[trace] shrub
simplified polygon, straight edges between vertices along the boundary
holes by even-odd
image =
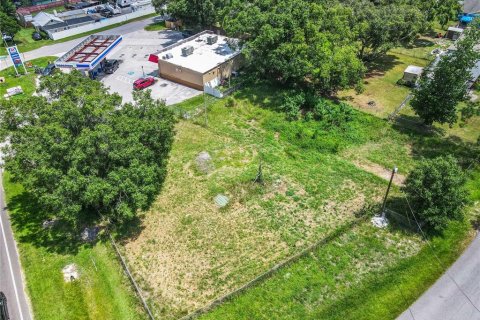
[[[305,104],[306,100],[305,94],[303,92],[291,91],[284,95],[284,100],[280,108],[285,114],[287,119],[291,121],[300,119],[300,112],[303,108]]]
[[[447,226],[450,220],[463,220],[463,208],[466,204],[467,200],[467,192],[464,186],[466,178],[462,170],[458,165],[456,159],[451,156],[445,156],[432,159],[424,159],[420,163],[410,174],[403,189],[409,198],[410,204],[420,219],[424,222],[427,227],[436,231],[443,231]]]
[[[228,97],[226,101],[225,106],[230,108],[235,106],[236,102],[234,98],[232,97]]]

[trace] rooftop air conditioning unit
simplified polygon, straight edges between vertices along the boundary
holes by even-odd
[[[208,36],[207,39],[207,43],[208,45],[212,45],[218,41],[218,36],[216,35],[210,35],[212,36]]]
[[[192,54],[193,54],[194,49],[193,46],[186,46],[181,49],[183,57],[184,56],[188,56]]]

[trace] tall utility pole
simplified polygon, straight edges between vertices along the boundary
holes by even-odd
[[[388,195],[390,191],[394,176],[397,172],[398,170],[399,169],[395,166],[392,171],[390,179],[386,193],[384,199],[382,207],[382,217],[384,217],[385,219],[386,204],[388,196]]]
[[[398,171],[398,168],[395,166],[392,170],[392,171],[389,183],[386,192],[382,206],[382,210],[380,215],[375,216],[371,221],[375,226],[382,228],[386,227],[388,224],[388,220],[386,217],[386,204],[387,200],[391,187],[395,175]]]

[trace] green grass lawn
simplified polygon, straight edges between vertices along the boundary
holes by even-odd
[[[31,198],[20,185],[10,182],[8,173],[4,173],[4,186],[13,229],[17,243],[26,280],[27,289],[32,305],[35,318],[44,320],[109,319],[123,319],[127,320],[145,319],[141,308],[123,272],[110,244],[101,241],[94,245],[86,245],[74,246],[71,241],[61,241],[41,228],[43,214],[33,202]],[[80,278],[74,282],[68,283],[64,282],[61,270],[69,263],[74,263],[79,267]]]
[[[416,234],[393,223],[386,231],[373,228],[368,221],[344,231],[327,243],[296,262],[282,269],[272,277],[250,288],[202,317],[202,319],[383,319],[394,319],[427,289],[461,253],[474,235],[468,220],[463,223],[452,223],[443,236],[432,237],[434,251]],[[412,169],[419,158],[452,153],[467,165],[474,159],[475,154],[470,143],[450,139],[434,134],[419,133],[387,122],[377,126],[377,120],[369,120],[369,138],[347,146],[337,154],[355,163],[359,161],[386,168],[399,165],[402,174],[406,174]],[[479,201],[480,170],[475,170],[469,177],[468,187],[472,201]],[[388,207],[405,213],[407,209],[398,189],[394,188]],[[438,263],[436,255],[440,257],[442,263]]]
[[[160,21],[151,24],[145,27],[145,30],[148,31],[158,31],[166,29],[165,25],[165,21]]]
[[[432,242],[435,247],[435,252],[428,246],[424,246],[418,251],[418,239],[410,237],[400,230],[377,230],[367,222],[350,230],[334,240],[291,265],[282,269],[272,277],[200,318],[203,319],[306,319],[353,320],[394,319],[401,313],[435,281],[444,271],[444,267],[452,263],[465,247],[472,235],[468,231],[470,225],[454,223],[450,226],[443,237],[434,238]],[[436,254],[441,258],[441,266],[436,259]],[[414,251],[414,255],[407,255],[408,251]]]
[[[390,51],[384,56],[367,65],[368,70],[367,75],[364,81],[365,90],[360,94],[355,93],[354,90],[347,90],[339,93],[339,97],[364,111],[375,115],[384,118],[396,109],[410,92],[410,88],[396,84],[403,77],[403,73],[407,66],[412,65],[423,67],[429,64],[433,57],[430,53],[434,48],[445,46],[450,42],[442,40],[443,45],[437,44],[438,40],[429,38],[419,38],[410,48],[396,48]],[[370,100],[374,102],[374,105],[369,105]]]
[[[347,127],[324,129],[315,121],[285,121],[283,114],[276,111],[280,103],[281,90],[262,85],[246,86],[234,95],[234,107],[226,107],[226,100],[209,99],[207,127],[204,118],[202,97],[196,97],[172,108],[189,111],[193,118],[179,121],[164,189],[150,210],[144,213],[143,220],[133,238],[124,240],[123,250],[156,315],[164,319],[175,319],[242,285],[279,262],[311,244],[347,227],[367,207],[380,204],[387,182],[377,170],[386,170],[395,164],[401,168],[401,174],[406,175],[421,157],[429,157],[452,152],[464,163],[471,161],[470,144],[449,140],[434,134],[420,134],[357,110],[354,119]],[[391,270],[415,267],[426,247],[419,235],[397,227],[386,230],[378,230],[365,223],[346,230],[312,255],[286,269],[272,284],[260,284],[264,291],[254,288],[207,317],[218,319],[250,318],[326,318],[335,307],[344,308],[338,301],[353,301],[352,294],[365,295],[376,279],[389,290]],[[197,170],[195,157],[202,151],[208,151],[212,158],[214,170],[206,175]],[[452,226],[452,236],[440,244],[447,246],[466,237],[466,227]],[[399,187],[394,185],[390,206],[405,214],[405,203],[399,206]],[[212,200],[218,194],[228,195],[230,201],[229,206],[219,209]],[[265,185],[260,187],[252,182],[257,174],[261,158]],[[416,278],[412,285],[412,297],[423,290],[425,282]],[[397,311],[405,305],[396,295],[386,296]],[[422,274],[432,281],[442,269],[425,270]],[[445,260],[453,259],[462,248],[452,246],[451,256]],[[281,282],[291,283],[275,291]],[[321,287],[308,286],[311,280]]]
[[[33,66],[36,65],[40,67],[45,67],[49,62],[54,61],[57,57],[46,57],[35,59],[30,61],[32,65],[32,68],[27,68],[28,74],[25,75],[23,67],[20,67],[18,71],[21,75],[17,77],[13,66],[6,69],[0,71],[0,76],[5,78],[5,83],[0,83],[0,100],[4,99],[4,95],[7,91],[7,89],[17,86],[21,86],[24,92],[24,94],[12,97],[13,99],[17,99],[26,96],[28,96],[35,92],[35,78],[39,75],[35,74]]]
[[[132,22],[139,21],[156,16],[156,12],[151,14],[147,15],[126,21],[115,24],[94,30],[82,33],[61,39],[55,41],[50,39],[45,39],[37,41],[32,39],[33,28],[23,28],[16,34],[15,39],[20,52],[23,53],[37,49],[44,46],[50,45],[84,37],[95,33],[99,33],[103,31],[118,27]],[[0,47],[0,55],[6,55],[6,50],[4,47]]]

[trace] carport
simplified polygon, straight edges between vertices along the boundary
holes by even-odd
[[[114,48],[122,41],[122,36],[118,35],[91,35],[84,40],[61,57],[55,61],[55,66],[63,71],[69,72],[72,69],[76,69],[81,71],[91,78],[96,78],[96,76],[104,71],[102,70],[106,56]]]

